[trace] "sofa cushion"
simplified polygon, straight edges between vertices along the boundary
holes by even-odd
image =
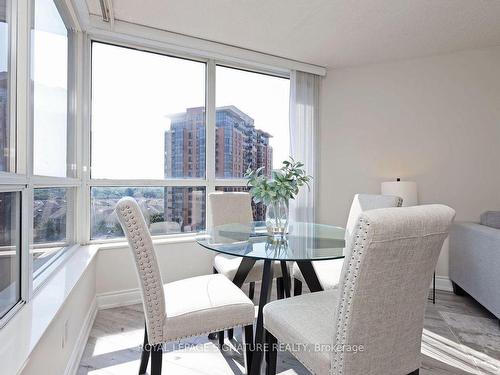
[[[486,211],[481,215],[480,219],[480,223],[483,225],[494,228],[499,229],[500,229],[500,211]]]

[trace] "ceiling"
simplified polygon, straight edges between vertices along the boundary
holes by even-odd
[[[140,0],[112,0],[115,19],[157,28],[327,67],[337,67],[357,65],[438,54],[460,50],[500,45],[500,1],[496,0]],[[101,14],[98,0],[86,0],[89,12],[97,15]]]

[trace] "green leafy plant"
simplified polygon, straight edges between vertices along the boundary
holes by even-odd
[[[246,172],[244,177],[248,179],[247,185],[250,189],[249,192],[252,196],[255,203],[263,202],[266,206],[279,201],[287,201],[290,199],[294,199],[298,193],[300,188],[305,184],[309,188],[309,183],[312,177],[306,174],[305,170],[303,169],[304,165],[302,162],[296,162],[291,156],[290,159],[283,161],[281,169],[273,170],[271,174],[271,179],[263,174],[263,166],[254,171],[249,168]]]

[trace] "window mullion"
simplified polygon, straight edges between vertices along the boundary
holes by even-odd
[[[81,145],[81,162],[79,169],[81,176],[81,187],[80,189],[77,210],[79,213],[80,221],[78,231],[78,238],[80,243],[88,243],[90,240],[91,226],[90,221],[91,210],[90,183],[91,137],[91,84],[92,80],[91,69],[91,40],[88,34],[83,34],[83,64],[81,68],[83,77],[81,99],[82,97],[81,106],[82,131],[80,134],[82,140]]]
[[[207,184],[206,193],[208,199],[208,194],[215,191],[215,145],[216,123],[216,65],[214,60],[209,60],[207,64],[206,104],[206,174]],[[206,217],[207,228],[211,227],[208,200],[207,200],[205,213]]]
[[[215,187],[214,183],[215,181],[215,143],[216,103],[216,89],[215,91],[216,79],[215,75],[216,73],[215,64],[214,60],[210,60],[207,64],[207,73],[206,96],[206,129],[207,133],[206,140],[206,165],[207,193],[214,191]]]

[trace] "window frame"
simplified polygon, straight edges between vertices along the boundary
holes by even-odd
[[[11,0],[7,0],[6,12],[8,23],[8,36],[9,40],[7,47],[9,55],[8,68],[9,85],[8,92],[9,120],[8,124],[11,130],[11,148],[10,154],[15,158],[10,160],[12,170],[0,172],[1,183],[0,192],[20,192],[20,198],[20,241],[19,245],[20,257],[20,298],[5,315],[0,317],[0,329],[4,326],[31,297],[31,265],[29,255],[29,233],[29,209],[30,195],[28,187],[28,178],[26,174],[26,148],[22,146],[21,141],[26,133],[26,124],[18,119],[23,110],[22,101],[22,87],[19,83],[18,76],[22,68],[18,62],[18,46],[23,46],[18,41],[23,26],[19,14],[20,3]]]
[[[84,73],[85,79],[85,98],[88,110],[85,115],[83,130],[84,134],[83,145],[83,177],[84,195],[82,199],[85,203],[84,218],[85,242],[90,244],[123,242],[125,238],[91,239],[91,187],[115,186],[132,187],[205,187],[206,197],[211,193],[216,191],[216,187],[237,187],[246,186],[248,180],[239,178],[216,178],[215,173],[216,98],[216,67],[220,66],[282,78],[290,79],[290,71],[288,70],[258,67],[246,62],[236,63],[232,61],[193,54],[187,54],[173,48],[138,44],[135,40],[109,35],[105,37],[91,33],[87,35],[85,43],[85,63],[86,69]],[[205,178],[145,179],[92,179],[90,175],[91,158],[92,100],[91,88],[92,82],[92,46],[93,42],[100,43],[194,61],[206,63],[205,90],[205,121],[206,131]],[[175,234],[155,235],[154,240],[195,238],[194,232]],[[206,226],[210,225],[209,208],[206,204],[205,219]]]

